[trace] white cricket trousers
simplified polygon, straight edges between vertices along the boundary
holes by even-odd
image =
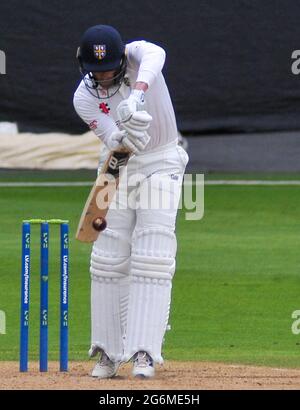
[[[175,141],[150,151],[131,157],[120,179],[119,190],[107,214],[107,229],[101,233],[94,244],[91,256],[91,343],[91,353],[101,349],[114,361],[129,361],[137,351],[146,351],[158,364],[163,362],[161,351],[164,334],[168,323],[170,309],[172,281],[175,270],[175,259],[177,246],[175,232],[175,224],[183,177],[188,158],[187,153]]]

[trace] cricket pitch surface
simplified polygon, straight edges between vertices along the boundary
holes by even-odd
[[[19,373],[17,362],[1,362],[0,369],[0,390],[12,389],[29,390],[67,390],[71,389],[82,390],[185,390],[212,390],[279,389],[300,389],[300,369],[291,369],[260,367],[241,365],[234,365],[218,363],[196,362],[182,362],[166,361],[163,366],[157,366],[155,379],[146,380],[136,380],[131,377],[131,363],[122,365],[119,370],[118,375],[112,379],[106,380],[93,379],[89,375],[95,362],[70,362],[69,373],[59,373],[57,362],[49,362],[49,372],[41,374],[38,370],[38,363],[30,363],[29,373]]]

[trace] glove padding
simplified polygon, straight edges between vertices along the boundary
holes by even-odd
[[[121,123],[121,127],[127,132],[122,141],[122,144],[128,149],[134,153],[138,153],[144,150],[150,139],[149,134],[145,131],[149,128],[152,117],[145,111],[135,111],[129,120]]]
[[[134,135],[134,133],[138,131],[142,132],[146,131],[149,127],[152,120],[152,116],[150,115],[145,111],[138,111],[134,112],[129,120],[125,122],[121,122],[121,128],[127,130],[129,134]]]
[[[129,120],[134,112],[135,112],[142,109],[145,103],[144,96],[144,91],[140,90],[133,90],[130,95],[128,99],[124,100],[118,105],[117,109],[117,113],[119,118],[121,122]]]
[[[149,135],[146,131],[142,132],[140,132],[140,134],[138,138],[137,137],[130,134],[128,134],[125,130],[126,134],[122,141],[122,145],[128,149],[130,151],[136,154],[144,150],[144,149],[150,140],[150,136]]]
[[[115,132],[114,130],[107,140],[104,141],[109,150],[113,150],[122,145],[122,141],[125,136],[128,133],[124,130],[116,130]]]
[[[135,130],[130,134],[125,130],[117,130],[112,133],[105,143],[110,150],[114,150],[121,147],[126,147],[130,151],[136,154],[144,150],[150,139],[149,134],[145,131],[139,131]]]

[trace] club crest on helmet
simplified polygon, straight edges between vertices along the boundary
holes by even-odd
[[[124,81],[124,77],[126,72],[127,63],[125,51],[125,45],[118,31],[111,26],[105,25],[98,25],[88,28],[83,34],[80,45],[77,51],[77,58],[79,62],[79,68],[86,88],[90,94],[99,99],[106,99],[111,97],[116,94]],[[101,80],[97,80],[94,73],[107,72],[114,72],[113,76],[109,79],[110,85],[105,87],[105,79]]]
[[[94,45],[93,47],[94,51],[94,55],[98,60],[102,60],[106,55],[106,45]]]

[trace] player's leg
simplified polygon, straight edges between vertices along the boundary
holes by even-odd
[[[175,270],[175,258],[177,246],[175,232],[175,224],[184,168],[180,162],[178,167],[170,168],[161,173],[155,173],[144,180],[140,187],[140,195],[141,203],[148,194],[150,189],[151,205],[150,209],[137,209],[137,221],[133,236],[131,260],[131,277],[124,359],[128,360],[133,357],[134,363],[133,375],[137,376],[152,377],[154,373],[154,362],[162,363],[161,347],[168,322],[171,299],[172,280]],[[176,160],[179,156],[173,153]]]
[[[129,286],[130,259],[131,249],[131,237],[135,221],[135,212],[129,209],[110,209],[107,215],[107,228],[102,232],[94,243],[91,258],[91,311],[92,343],[89,356],[94,357],[99,351],[101,356],[92,373],[93,377],[106,378],[114,376],[118,369],[123,353],[123,339],[126,323]],[[120,186],[119,199],[126,200],[126,192],[122,196],[122,190],[124,186],[120,181]],[[112,203],[116,204],[117,200]]]

